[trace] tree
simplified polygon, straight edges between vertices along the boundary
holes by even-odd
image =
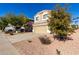
[[[3,29],[7,26],[8,22],[7,19],[6,21],[4,17],[0,17],[0,26],[1,30],[5,30]]]
[[[4,30],[4,29],[8,24],[12,24],[13,25],[17,28],[17,27],[21,28],[20,27],[25,25],[27,22],[31,21],[31,19],[30,19],[24,15],[22,14],[21,14],[17,16],[15,14],[9,13],[8,14],[4,15],[6,16],[0,17],[0,29],[3,30]]]
[[[73,31],[71,25],[70,27],[71,21],[71,17],[70,13],[68,13],[66,8],[62,7],[59,5],[57,5],[55,9],[51,11],[51,16],[49,18],[48,25],[50,29],[51,32],[56,34],[57,37],[59,37],[59,39],[65,39],[63,38],[67,37],[68,33],[74,32]]]

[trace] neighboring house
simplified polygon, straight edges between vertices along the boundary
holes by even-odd
[[[39,12],[34,16],[34,18],[33,31],[35,33],[50,33],[48,26],[48,22],[47,21],[49,18],[51,10],[44,10]]]

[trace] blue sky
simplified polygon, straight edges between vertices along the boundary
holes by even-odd
[[[29,17],[29,18],[33,18],[34,15],[38,12],[45,9],[51,10],[53,8],[53,4],[46,4],[34,3],[35,4],[31,3],[23,3],[25,4],[21,3],[18,3],[14,4],[16,3],[11,4],[7,3],[9,4],[4,4],[6,3],[2,4],[4,3],[0,4],[0,16],[6,15],[5,14],[10,12],[15,14],[19,14],[22,13]]]
[[[7,13],[11,13],[9,12],[16,14],[17,15],[21,13],[25,14],[26,16],[33,19],[33,16],[38,12],[42,10],[46,10],[44,9],[50,10],[54,9],[55,5],[55,3],[3,3],[1,4],[0,2],[0,16],[2,16],[6,14]],[[79,4],[77,3],[72,3],[74,4],[69,4],[68,8],[69,6],[69,8],[68,12],[71,13],[71,14],[73,18],[79,16]],[[60,4],[63,6],[65,4]]]

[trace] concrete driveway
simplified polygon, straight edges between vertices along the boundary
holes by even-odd
[[[0,55],[14,55],[19,54],[15,48],[13,46],[7,39],[8,39],[5,35],[5,34],[0,31]]]
[[[13,35],[6,35],[8,39],[11,43],[15,43],[23,40],[29,40],[35,37],[37,37],[41,34],[37,34],[30,32],[26,33],[20,33]]]

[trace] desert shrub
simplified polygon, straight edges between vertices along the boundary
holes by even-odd
[[[68,36],[63,36],[65,37],[61,36],[54,35],[53,38],[54,36],[54,41],[56,39],[60,41],[64,41],[64,42],[68,40],[74,40],[72,38]]]
[[[30,43],[33,41],[30,40],[26,40]]]
[[[71,25],[74,30],[78,29],[78,25]]]
[[[51,44],[51,40],[49,38],[49,36],[48,38],[45,34],[45,36],[40,36],[39,38],[42,44]]]
[[[9,31],[10,36],[11,35],[14,35],[14,32],[13,31]]]
[[[56,48],[57,55],[60,55],[61,51],[60,51],[57,49]]]

